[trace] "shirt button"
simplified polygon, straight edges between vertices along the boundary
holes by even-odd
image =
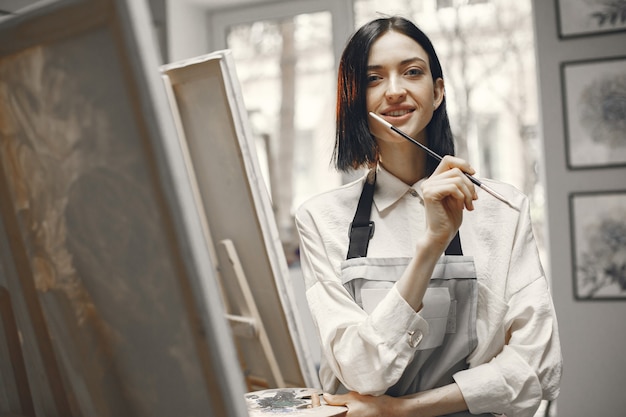
[[[417,330],[418,331],[409,331],[408,334],[408,338],[407,342],[411,348],[416,348],[419,344],[423,338],[423,334],[421,331]]]
[[[417,191],[411,188],[409,192],[413,197],[418,197],[418,195],[419,195]]]

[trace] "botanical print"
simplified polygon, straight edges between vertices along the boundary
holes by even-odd
[[[626,146],[626,105],[626,71],[595,80],[583,90],[580,103],[580,122],[594,142],[604,145],[611,149],[622,148]]]
[[[626,0],[558,0],[558,4],[560,31],[560,36],[579,36],[588,34],[624,30],[626,29]]]
[[[574,281],[576,298],[587,299],[626,298],[626,192],[619,193],[583,193],[573,194],[570,201],[574,238]]]
[[[600,167],[626,164],[626,93],[626,58],[602,61],[565,63],[563,70],[565,101],[564,105],[568,151],[568,163],[571,168]]]

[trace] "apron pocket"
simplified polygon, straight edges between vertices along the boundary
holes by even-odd
[[[435,348],[441,345],[449,327],[451,307],[450,293],[447,287],[428,287],[423,299],[423,307],[419,314],[429,323],[429,333],[418,345],[417,350],[423,350]],[[363,310],[368,314],[372,312],[389,291],[389,288],[367,288],[363,287],[360,292],[360,296]]]
[[[436,287],[438,288],[428,287],[423,299],[423,307],[419,314],[429,323],[429,333],[421,342],[418,346],[418,350],[432,349],[441,345],[444,339],[448,325],[448,317],[450,310],[451,303],[449,290],[445,287]]]
[[[389,289],[375,288],[361,288],[361,300],[363,309],[369,316],[372,312],[389,291]]]

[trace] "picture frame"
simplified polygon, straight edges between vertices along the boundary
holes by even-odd
[[[577,192],[569,194],[569,204],[572,238],[572,263],[574,294],[576,300],[626,300],[626,190],[619,191]]]
[[[626,96],[626,57],[612,57],[600,59],[562,62],[561,67],[565,139],[568,168],[572,170],[598,168],[605,168],[626,166],[626,138],[623,133],[626,126],[626,114],[623,110],[623,101]]]
[[[0,20],[0,255],[0,293],[3,303],[0,345],[0,365],[0,415],[68,417],[89,415],[105,417],[222,416],[247,417],[243,378],[222,303],[199,208],[195,204],[193,183],[189,177],[159,69],[160,59],[147,2],[132,0],[60,0],[40,2],[17,16],[6,16]],[[24,369],[15,366],[22,356]]]
[[[622,2],[618,2],[607,0],[555,0],[555,4],[557,15],[558,36],[562,39],[606,34],[626,30],[626,5]]]

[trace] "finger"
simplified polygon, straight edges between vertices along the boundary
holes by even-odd
[[[435,170],[433,175],[441,173],[451,169],[456,168],[471,175],[475,174],[475,171],[468,162],[463,159],[449,155],[445,155],[442,159]]]
[[[467,173],[460,168],[455,166],[435,174],[434,172],[426,181],[433,182],[440,180],[451,179],[458,178],[465,182],[469,186],[473,185],[473,183],[469,177]]]
[[[422,190],[425,198],[434,201],[442,201],[450,197],[456,200],[462,201],[464,206],[469,210],[473,210],[473,200],[477,199],[477,195],[474,184],[457,168],[453,169],[430,179],[422,184]]]
[[[462,188],[464,187],[460,184],[457,184],[453,181],[442,181],[438,183],[433,183],[428,187],[424,187],[423,192],[425,200],[429,202],[439,203],[447,199],[465,201],[465,194]]]
[[[452,171],[458,171],[458,177],[460,181],[455,183],[463,195],[464,203],[465,208],[471,212],[474,208],[473,201],[479,197],[476,192],[474,182],[473,184],[465,174],[456,168]]]
[[[323,393],[323,400],[330,405],[346,405],[347,401],[345,397],[345,395],[332,395],[327,393]]]

